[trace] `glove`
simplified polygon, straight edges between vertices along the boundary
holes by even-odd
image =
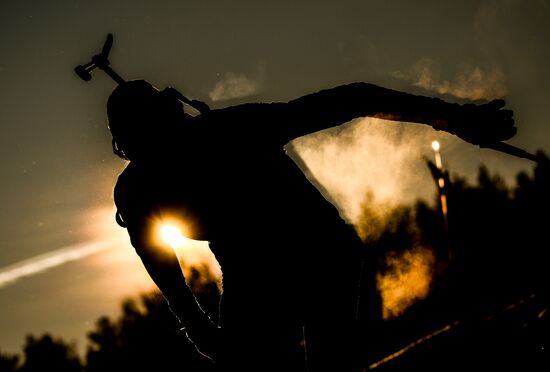
[[[513,137],[517,132],[512,110],[504,109],[505,101],[500,99],[496,99],[484,104],[479,105],[475,104],[464,104],[462,105],[454,104],[450,110],[446,110],[446,120],[436,120],[433,127],[438,130],[443,130],[456,135],[466,141],[473,144],[482,146],[486,144],[494,143],[507,140]]]

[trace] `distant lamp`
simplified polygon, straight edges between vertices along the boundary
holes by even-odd
[[[439,153],[440,147],[440,143],[437,141],[433,141],[432,144],[432,148],[435,154],[435,157],[436,165],[438,169],[442,169],[442,164],[440,152]]]

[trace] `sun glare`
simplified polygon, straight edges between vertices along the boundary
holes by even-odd
[[[175,225],[171,224],[163,224],[160,229],[161,239],[167,244],[173,248],[180,248],[186,244],[189,239],[185,238],[180,228]]]
[[[173,250],[178,258],[185,275],[190,275],[191,268],[197,268],[200,270],[207,270],[214,279],[221,280],[221,268],[209,246],[207,241],[194,240],[187,236],[193,236],[188,225],[179,218],[172,216],[163,216],[163,218],[159,218],[153,226],[153,240],[156,247],[165,250]]]

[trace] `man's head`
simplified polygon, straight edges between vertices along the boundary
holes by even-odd
[[[123,158],[133,160],[142,155],[155,150],[162,145],[162,139],[169,127],[185,117],[182,104],[176,99],[160,91],[144,80],[134,80],[122,83],[115,88],[109,97],[107,104],[107,111],[109,123],[109,128],[113,137],[113,147],[114,153]]]

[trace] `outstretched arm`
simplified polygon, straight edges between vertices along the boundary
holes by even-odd
[[[187,284],[175,252],[171,248],[155,242],[151,224],[151,220],[147,218],[125,221],[132,243],[151,278],[158,287],[167,301],[171,310],[185,329],[189,338],[193,341],[199,350],[211,357],[215,354],[215,346],[217,334],[217,327],[204,312],[201,308]]]
[[[160,204],[174,190],[170,188],[170,184],[158,179],[159,172],[155,173],[147,166],[131,161],[119,177],[114,190],[114,198],[117,209],[117,222],[122,226],[127,228],[132,244],[149,274],[167,301],[172,312],[183,326],[189,337],[195,344],[200,351],[212,357],[217,343],[218,328],[202,310],[187,284],[178,259],[172,247],[158,238],[159,234],[157,230],[162,219],[162,215]],[[184,216],[186,211],[180,211]],[[172,208],[173,212],[177,214],[176,210]]]
[[[296,137],[345,123],[355,118],[368,116],[400,121],[427,124],[438,130],[442,130],[456,135],[468,142],[478,145],[484,145],[509,139],[516,133],[512,111],[502,109],[505,103],[501,100],[495,100],[483,105],[449,103],[437,98],[425,97],[397,91],[366,83],[354,83],[325,90],[298,98],[289,102],[287,106],[289,110],[286,114],[294,116],[301,124],[288,129],[290,136]],[[296,123],[296,119],[291,122]]]

